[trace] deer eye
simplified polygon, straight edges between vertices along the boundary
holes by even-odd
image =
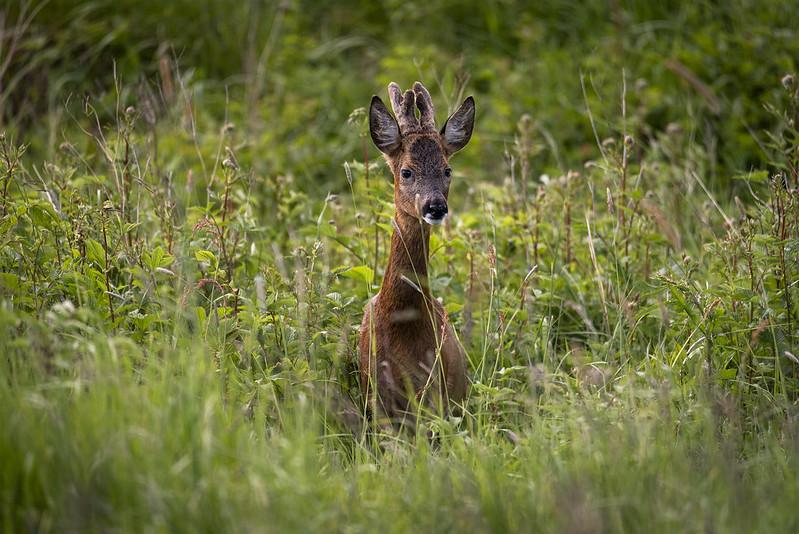
[[[400,173],[402,178],[404,179],[408,179],[412,178],[413,174],[413,172],[409,169],[402,169]]]
[[[452,172],[451,168],[448,168],[444,169],[444,175],[446,178],[450,178],[452,173]]]

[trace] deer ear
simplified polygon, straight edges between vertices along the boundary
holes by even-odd
[[[384,154],[391,155],[395,153],[401,145],[401,138],[398,123],[388,110],[382,101],[378,96],[373,96],[371,101],[369,113],[369,122],[370,134],[374,144]]]
[[[469,142],[473,130],[475,114],[475,105],[473,97],[469,96],[453,114],[446,121],[440,132],[446,149],[449,155],[451,155],[463,148]]]

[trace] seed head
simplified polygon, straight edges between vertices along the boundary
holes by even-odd
[[[782,78],[781,82],[784,88],[789,91],[792,90],[795,86],[795,78],[793,74],[787,74]]]
[[[225,151],[228,156],[223,160],[222,164],[224,168],[235,170],[239,168],[235,155],[233,151],[230,147],[225,147]]]

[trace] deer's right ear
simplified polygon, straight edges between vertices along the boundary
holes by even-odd
[[[378,96],[373,96],[371,101],[369,113],[369,119],[370,135],[376,147],[385,154],[390,155],[394,154],[401,147],[401,137],[398,123]]]
[[[443,139],[446,151],[448,156],[453,154],[463,148],[469,141],[471,137],[473,129],[475,117],[475,105],[473,97],[469,96],[453,114],[446,121],[440,132]]]

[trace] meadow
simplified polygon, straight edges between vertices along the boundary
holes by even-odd
[[[799,530],[799,130],[799,4],[785,1],[677,2],[557,0],[536,6],[510,0],[282,2],[14,0],[0,7],[0,520],[6,532],[122,531],[407,532],[413,531],[646,532],[794,532]],[[448,222],[432,232],[430,286],[442,300],[469,357],[469,393],[458,416],[422,418],[414,432],[388,432],[367,419],[358,382],[357,337],[364,306],[380,287],[393,225],[392,178],[369,136],[366,111],[372,94],[383,96],[390,80],[406,87],[422,79],[435,100],[439,124],[468,95],[474,95],[478,113],[472,142],[454,158]]]

